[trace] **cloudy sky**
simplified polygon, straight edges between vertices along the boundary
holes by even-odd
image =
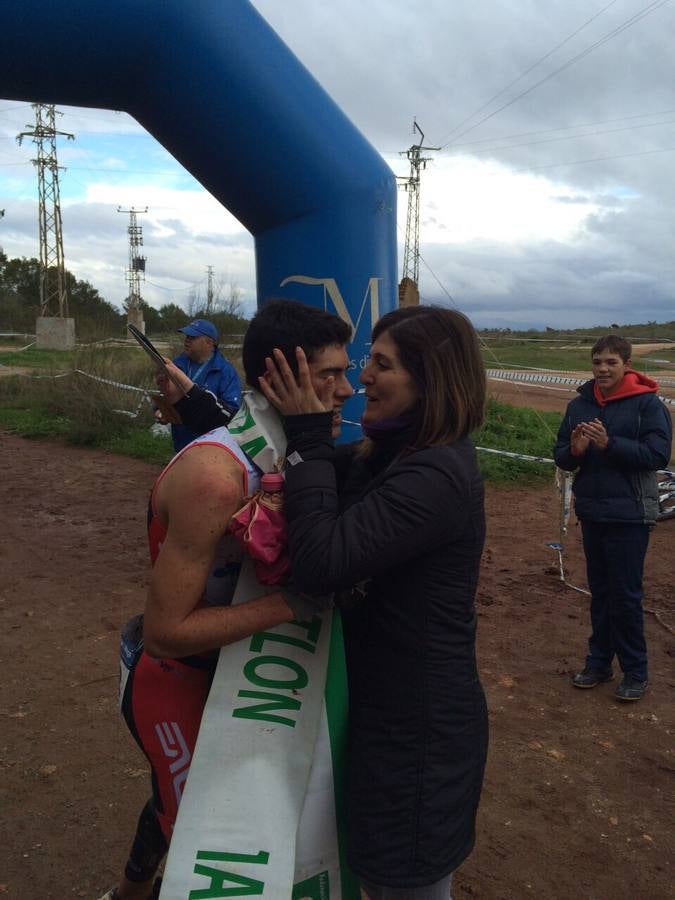
[[[675,2],[667,0],[475,0],[469,5],[430,0],[417,4],[395,0],[337,0],[327,5],[310,0],[253,0],[256,7],[400,176],[408,173],[407,162],[398,154],[420,138],[411,131],[414,116],[425,133],[425,145],[439,147],[422,176],[420,290],[424,301],[457,305],[480,327],[569,326],[675,320]],[[109,111],[60,107],[59,127],[77,139],[58,142],[66,265],[77,277],[91,281],[108,300],[120,306],[126,294],[128,216],[116,208],[150,208],[140,219],[148,263],[142,296],[155,307],[171,301],[185,306],[196,292],[205,293],[207,265],[224,288],[235,283],[251,313],[255,295],[252,240],[239,224],[128,115]],[[30,138],[18,147],[15,135],[32,127],[33,111],[27,103],[0,100],[0,245],[9,256],[37,256],[37,191]],[[399,193],[399,238],[403,241],[407,195]]]

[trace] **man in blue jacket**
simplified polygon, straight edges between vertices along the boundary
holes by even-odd
[[[630,368],[632,347],[629,341],[613,334],[599,338],[591,350],[593,379],[578,388],[579,397],[570,402],[560,427],[554,453],[558,467],[576,471],[573,487],[576,514],[581,523],[591,601],[591,634],[585,668],[574,676],[573,686],[587,689],[612,679],[612,660],[616,654],[624,677],[614,693],[616,700],[639,701],[648,686],[647,653],[643,621],[643,571],[650,530],[656,520],[658,505],[656,470],[669,464],[672,440],[672,422],[669,413],[656,395],[658,383]]]
[[[195,383],[214,394],[224,411],[231,416],[237,412],[241,403],[241,385],[239,377],[233,366],[217,349],[219,335],[214,323],[204,319],[197,319],[179,330],[184,336],[184,352],[174,359],[174,363]],[[174,446],[176,453],[198,436],[181,424],[172,424],[171,429]]]

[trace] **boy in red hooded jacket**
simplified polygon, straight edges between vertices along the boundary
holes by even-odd
[[[650,530],[656,520],[658,505],[656,470],[669,464],[672,440],[672,422],[668,411],[656,395],[658,383],[630,368],[632,347],[628,340],[612,334],[600,338],[591,349],[593,378],[578,389],[579,397],[570,402],[559,431],[553,457],[560,468],[576,471],[573,487],[576,514],[581,523],[588,581],[591,592],[591,633],[585,667],[573,679],[574,687],[590,688],[612,679],[612,661],[616,654],[624,676],[613,696],[622,701],[639,701],[648,685],[647,653],[643,621],[643,571]]]

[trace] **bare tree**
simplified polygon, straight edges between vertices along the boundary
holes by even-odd
[[[188,294],[186,304],[186,310],[189,317],[193,319],[199,317],[204,312],[206,305],[206,301],[202,296],[199,288],[192,288]]]
[[[227,276],[218,280],[214,294],[214,310],[218,312],[237,317],[241,316],[243,312],[242,292],[237,283],[229,281]]]

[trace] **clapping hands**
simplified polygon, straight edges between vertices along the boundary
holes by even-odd
[[[585,422],[581,423],[574,428],[571,434],[570,441],[570,448],[573,455],[577,457],[583,456],[591,445],[601,450],[605,450],[609,442],[609,437],[604,424],[597,418],[589,422]]]

